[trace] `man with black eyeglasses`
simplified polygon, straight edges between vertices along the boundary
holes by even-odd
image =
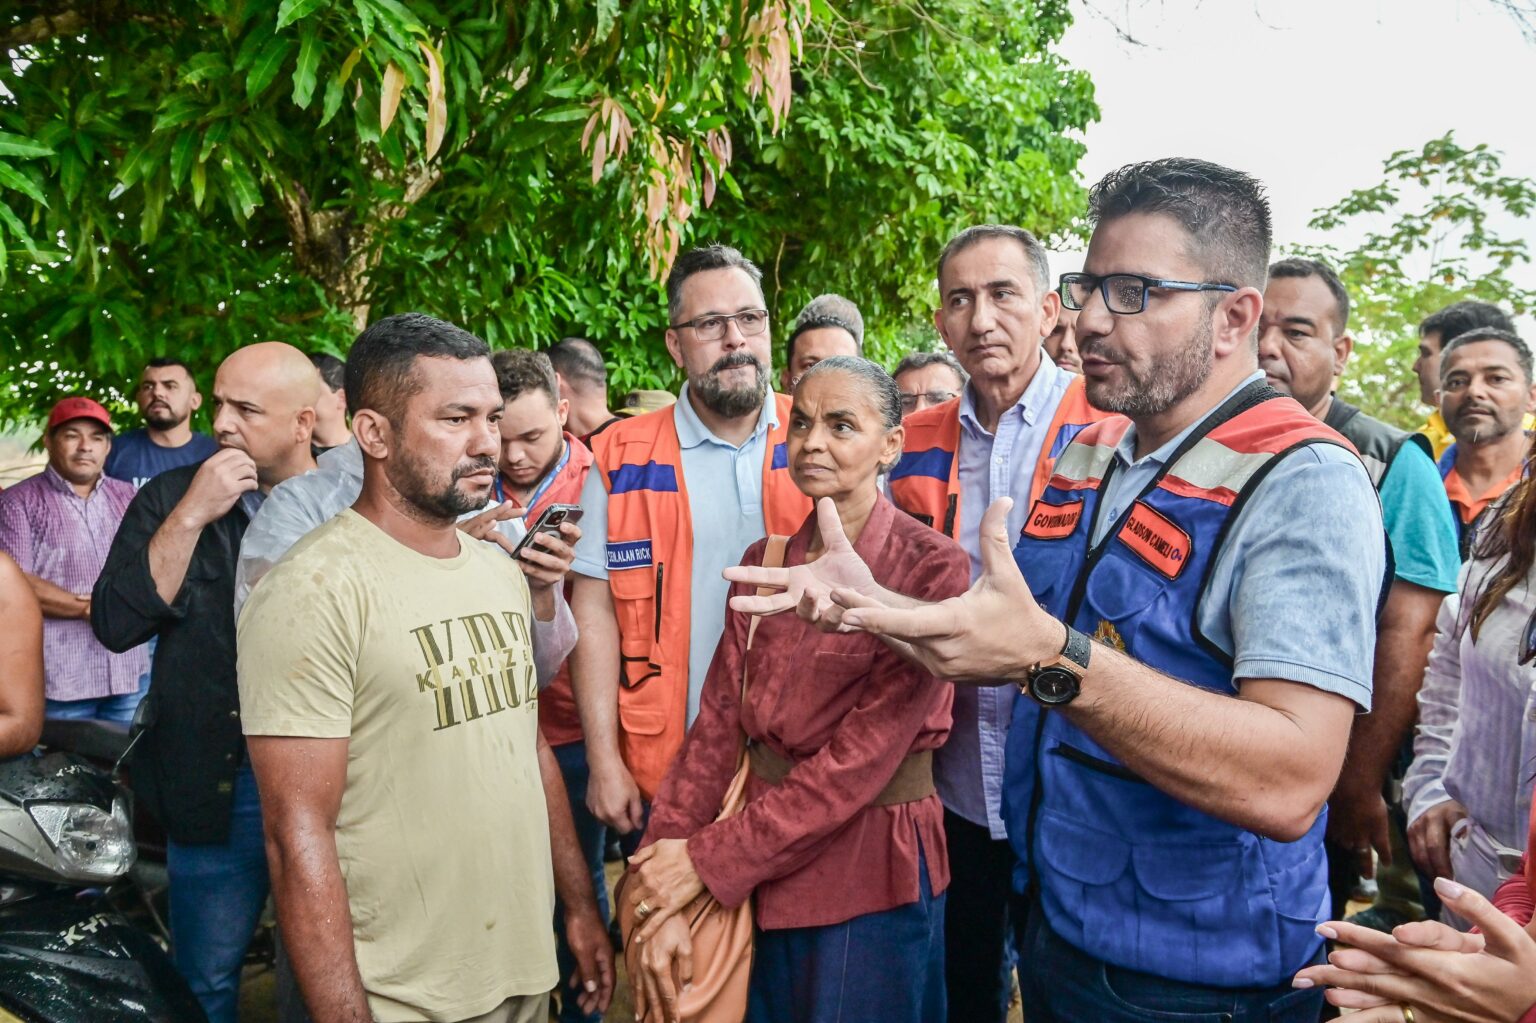
[[[821,560],[792,581],[773,569],[732,570],[733,581],[786,587],[782,595],[733,602],[743,612],[797,608],[807,617],[876,634],[940,677],[1014,692],[1003,792],[1008,837],[1020,861],[1014,890],[1034,897],[1018,946],[1025,1017],[1032,1023],[1102,1020],[1136,1023],[1188,1018],[1314,1023],[1322,1007],[1321,991],[1293,974],[1321,959],[1328,901],[1324,805],[1338,775],[1356,712],[1370,707],[1375,623],[1387,565],[1385,533],[1370,477],[1345,439],[1266,384],[1255,353],[1270,246],[1269,208],[1261,184],[1245,174],[1199,160],[1167,159],[1120,168],[1089,193],[1094,230],[1082,273],[1062,276],[1064,303],[1081,310],[1076,326],[1090,401],[1120,415],[1085,428],[1057,459],[1049,484],[1014,531],[1005,501],[991,507],[982,526],[983,571],[966,595],[925,605],[868,583],[854,589],[833,581],[864,578],[847,554]]]
[[[888,482],[892,499],[899,507],[958,541],[970,554],[973,578],[980,568],[979,525],[983,511],[999,498],[1012,497],[1016,510],[1008,526],[1016,536],[1032,498],[1044,487],[1055,457],[1077,431],[1103,416],[1088,405],[1082,379],[1061,370],[1042,353],[1042,340],[1055,324],[1062,303],[1050,286],[1046,250],[1031,233],[1015,226],[979,225],[964,230],[946,245],[936,267],[941,302],[934,321],[947,346],[971,379],[954,397],[906,417],[904,451]],[[1005,951],[1014,858],[1007,841],[1000,804],[1005,742],[1013,703],[1010,693],[966,687],[956,691],[951,737],[935,756],[935,783],[945,807],[945,827],[953,878],[946,905],[946,975],[950,1019],[995,1023],[1005,1020],[1010,986]]]
[[[949,351],[939,352],[913,352],[903,358],[892,374],[899,389],[903,420],[915,413],[958,397],[968,380],[968,374]]]
[[[570,603],[581,635],[569,663],[590,769],[586,803],[594,815],[621,834],[643,828],[646,802],[653,797],[698,710],[699,693],[723,628],[727,586],[721,572],[764,534],[794,534],[811,507],[789,477],[786,451],[789,399],[770,392],[770,324],[756,266],[732,248],[717,244],[685,252],[676,260],[667,282],[669,325],[665,338],[668,352],[689,377],[675,405],[614,424],[592,438],[594,465],[582,489],[583,537],[576,546]]]

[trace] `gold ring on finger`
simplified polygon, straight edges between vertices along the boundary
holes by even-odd
[[[649,915],[652,911],[647,902],[643,900],[636,906],[636,915],[643,918]],[[1413,1023],[1410,1019],[1409,1023]]]
[[[1404,1023],[1416,1023],[1415,1014],[1413,1008],[1407,1004],[1402,1004],[1400,1008],[1403,1014]]]

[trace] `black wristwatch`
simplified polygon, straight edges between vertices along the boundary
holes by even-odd
[[[1039,663],[1030,669],[1022,687],[1027,694],[1043,706],[1052,707],[1065,705],[1077,697],[1081,689],[1081,682],[1088,669],[1092,643],[1088,636],[1067,625],[1065,645],[1060,655],[1051,661]]]

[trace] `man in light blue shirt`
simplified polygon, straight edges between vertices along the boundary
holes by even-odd
[[[942,338],[971,377],[959,398],[909,416],[904,456],[891,475],[891,495],[898,506],[949,533],[970,555],[973,579],[980,571],[979,526],[983,512],[996,500],[1011,496],[1010,534],[1017,535],[1028,513],[1038,467],[1070,439],[1055,419],[1075,377],[1044,356],[1041,343],[1058,316],[1061,302],[1050,286],[1046,252],[1032,235],[1016,226],[982,225],[965,229],[947,244],[938,263],[940,306],[935,319]],[[1011,987],[1006,953],[1013,858],[1000,812],[1004,752],[1014,698],[1008,691],[956,686],[951,736],[935,757],[935,785],[943,803],[952,879],[946,902],[946,977],[949,1019],[996,1023],[1005,1020]],[[956,471],[946,488],[958,488],[958,502],[940,508],[951,464]],[[944,441],[958,432],[957,451]]]
[[[644,823],[644,800],[652,797],[698,708],[699,694],[723,629],[728,586],[721,573],[767,532],[793,532],[809,512],[810,503],[789,481],[783,448],[789,400],[769,391],[770,335],[758,268],[729,246],[710,245],[680,255],[668,279],[668,350],[689,378],[675,406],[612,425],[593,439],[594,465],[582,491],[583,537],[577,546],[570,600],[581,637],[570,661],[573,687],[582,722],[590,771],[586,802],[593,815],[620,833],[638,831]]]
[[[691,725],[698,712],[700,690],[724,627],[724,608],[730,584],[722,577],[723,569],[736,565],[747,548],[765,534],[763,519],[762,468],[769,431],[780,424],[775,401],[764,401],[751,434],[739,446],[714,434],[700,419],[685,383],[675,405],[661,413],[673,415],[680,443],[683,475],[688,479],[708,482],[700,500],[690,500],[694,542],[691,563],[691,605],[704,611],[690,616],[687,723]],[[577,543],[573,571],[590,579],[608,580],[606,553],[608,491],[598,473],[589,473],[581,494],[583,538]]]

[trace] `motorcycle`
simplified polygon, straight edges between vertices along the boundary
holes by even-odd
[[[110,893],[128,876],[137,856],[127,794],[110,775],[80,756],[61,751],[0,762],[0,1023],[80,1023],[102,1021],[143,1021],[147,1023],[207,1023],[204,1013],[160,944],[145,930],[135,926],[115,907]]]

